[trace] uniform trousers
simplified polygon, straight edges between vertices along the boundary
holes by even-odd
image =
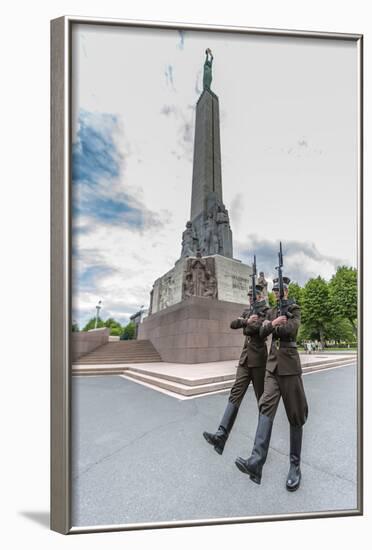
[[[265,368],[263,367],[251,367],[238,365],[236,377],[233,387],[231,389],[229,397],[229,401],[239,407],[250,384],[252,382],[257,401],[259,400],[262,395],[264,390]]]
[[[308,406],[304,390],[302,376],[301,374],[289,375],[277,375],[277,369],[273,372],[266,370],[264,390],[259,401],[259,413],[267,416],[273,420],[275,416],[280,399],[282,397],[289,424],[295,427],[300,427],[305,424],[308,414]]]

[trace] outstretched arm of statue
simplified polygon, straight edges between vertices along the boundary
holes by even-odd
[[[208,56],[210,56],[210,61],[211,63],[213,59],[213,55],[211,50],[209,49],[211,48],[207,48],[205,52],[206,54],[206,61],[209,61]]]

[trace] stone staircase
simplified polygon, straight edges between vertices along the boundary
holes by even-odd
[[[235,380],[237,360],[222,362],[192,365],[158,362],[137,364],[133,362],[129,364],[108,364],[104,365],[84,364],[73,364],[73,375],[120,375],[158,391],[162,391],[174,397],[184,399],[205,395],[230,389]],[[318,355],[310,356],[302,356],[303,372],[305,374],[329,368],[339,367],[348,365],[356,361],[356,354],[325,356]]]
[[[195,378],[190,378],[186,376],[178,376],[167,374],[163,374],[156,371],[151,371],[131,366],[131,367],[123,372],[123,376],[144,383],[154,389],[161,388],[179,396],[190,397],[230,389],[234,383],[236,372],[235,367],[232,373]]]
[[[236,367],[228,374],[217,374],[213,376],[200,376],[200,378],[190,378],[186,376],[179,376],[157,372],[156,370],[144,369],[139,367],[131,366],[122,373],[126,377],[141,382],[154,389],[160,388],[177,395],[187,397],[198,396],[225,390],[230,389],[234,383],[236,372]],[[316,362],[312,365],[302,367],[304,374],[321,370],[332,367],[332,368],[349,364],[356,360],[354,358],[346,357],[348,358],[326,360],[322,362]]]
[[[123,340],[115,342],[109,342],[97,348],[93,351],[79,358],[75,363],[77,365],[96,365],[105,366],[122,365],[128,363],[136,363],[161,362],[161,357],[149,340]],[[108,369],[104,369],[104,373],[108,373]],[[121,371],[124,369],[121,366]]]
[[[334,358],[329,358],[329,355],[326,359],[322,361],[321,359],[318,361],[316,360],[312,363],[308,365],[303,365],[302,368],[303,374],[313,372],[327,368],[333,368],[339,366],[347,365],[357,361],[357,354],[350,354],[347,356],[343,355],[340,357],[334,356]]]

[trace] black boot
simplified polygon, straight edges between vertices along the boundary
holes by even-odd
[[[228,401],[228,403],[219,427],[216,433],[203,432],[203,435],[207,442],[214,446],[216,452],[221,455],[223,452],[225,444],[235,421],[239,408],[238,406]]]
[[[301,427],[297,427],[290,425],[290,467],[286,483],[286,487],[288,491],[295,491],[299,488],[301,479],[300,461],[301,455],[302,440],[303,430],[302,425]]]
[[[262,474],[262,469],[267,457],[271,435],[273,422],[268,416],[260,414],[253,448],[251,456],[247,459],[239,457],[236,459],[235,463],[239,470],[249,475],[250,479],[260,485]]]

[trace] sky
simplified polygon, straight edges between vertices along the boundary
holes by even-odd
[[[148,307],[150,291],[155,280],[173,267],[181,252],[181,236],[190,215],[195,106],[202,91],[203,67],[206,47],[210,47],[214,55],[212,89],[219,97],[223,199],[229,212],[235,258],[250,264],[256,253],[258,270],[263,270],[269,282],[274,275],[279,239],[283,244],[285,273],[303,286],[309,278],[320,275],[328,280],[339,265],[357,266],[357,52],[354,42],[313,39],[259,36],[221,32],[139,29],[74,24],[72,85],[73,127],[72,165],[73,169],[72,257],[73,261],[73,319],[82,327],[95,313],[98,300],[102,301],[101,318],[113,317],[123,323],[142,306]]]

